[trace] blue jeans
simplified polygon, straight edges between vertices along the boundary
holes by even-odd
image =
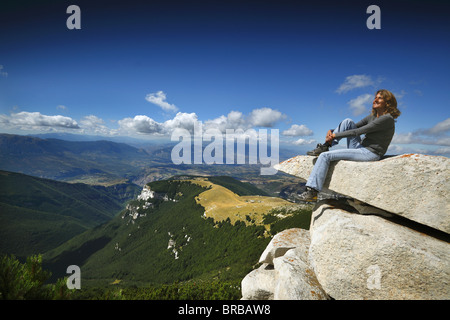
[[[358,136],[355,137],[347,137],[347,149],[339,149],[321,153],[318,158],[315,164],[307,182],[305,185],[316,190],[321,192],[329,167],[331,161],[345,160],[356,161],[376,161],[380,159],[380,156],[372,152],[361,145],[361,138]],[[335,130],[334,133],[341,132],[348,130],[355,129],[357,125],[350,119],[344,119]],[[338,144],[340,139],[336,139],[332,141],[332,146]]]

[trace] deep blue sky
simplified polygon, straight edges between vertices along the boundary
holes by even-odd
[[[378,88],[390,89],[397,97],[402,115],[398,118],[396,134],[389,153],[417,152],[450,156],[450,88],[449,83],[450,65],[449,18],[450,2],[446,1],[195,1],[100,1],[8,1],[0,3],[0,132],[26,134],[40,132],[68,132],[82,134],[119,135],[146,137],[167,136],[177,126],[188,127],[195,120],[205,124],[220,123],[220,128],[264,128],[279,129],[281,141],[303,150],[323,141],[326,131],[348,116],[358,121],[370,112],[372,97]],[[366,27],[367,7],[375,3],[381,8],[381,30],[370,30]],[[81,30],[68,30],[66,9],[73,3],[81,8]]]

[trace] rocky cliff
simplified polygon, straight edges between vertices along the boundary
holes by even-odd
[[[450,195],[450,162],[449,158],[410,154],[387,158],[377,162],[361,162],[339,161],[331,165],[324,188],[348,196],[347,200],[325,200],[318,202],[314,208],[309,231],[301,229],[288,229],[276,235],[262,254],[260,260],[261,266],[247,275],[242,282],[243,299],[450,299],[450,205],[448,200]],[[277,165],[276,169],[302,178],[306,180],[314,164],[315,157],[298,156]]]

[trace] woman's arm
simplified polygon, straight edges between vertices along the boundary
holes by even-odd
[[[356,127],[359,128],[364,126],[368,124],[370,119],[371,119],[371,115],[368,115],[357,123],[356,122]],[[329,142],[333,141],[336,137],[336,136],[333,132],[333,130],[329,130],[327,133],[325,141],[328,142]]]
[[[369,115],[367,116],[358,122],[356,123],[356,127],[359,128],[364,126],[368,124],[372,116],[373,115]]]
[[[377,131],[384,130],[392,127],[395,123],[394,119],[389,115],[384,115],[364,125],[355,129],[349,130],[334,134],[334,138],[342,138],[352,136],[359,136],[359,135]]]

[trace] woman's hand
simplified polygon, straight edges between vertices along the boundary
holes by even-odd
[[[335,135],[330,129],[327,133],[325,141],[329,143],[330,143],[335,139]]]

